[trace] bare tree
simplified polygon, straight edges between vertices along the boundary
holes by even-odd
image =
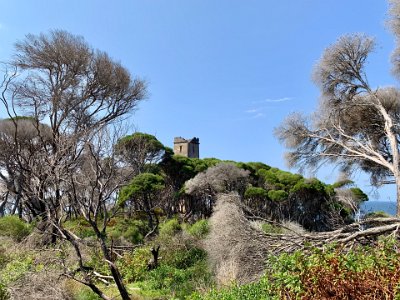
[[[374,41],[367,36],[355,34],[341,37],[337,42],[326,49],[314,70],[314,80],[321,92],[321,97],[319,109],[313,116],[307,117],[296,113],[289,116],[276,131],[278,138],[292,151],[287,154],[288,165],[302,169],[306,167],[316,167],[326,161],[339,165],[347,171],[358,167],[371,174],[372,182],[377,185],[390,182],[396,183],[397,189],[397,215],[400,216],[400,158],[399,154],[400,124],[400,90],[393,87],[373,88],[369,85],[367,76],[365,72],[365,65],[368,55],[374,48]]]
[[[193,178],[189,180],[185,183],[185,189],[186,193],[201,201],[196,201],[197,210],[204,212],[204,215],[209,216],[211,213],[212,206],[215,202],[215,197],[218,193],[237,192],[241,195],[243,195],[248,181],[249,171],[242,169],[231,163],[226,163],[222,162],[209,168],[205,171],[198,174]]]
[[[109,58],[107,54],[89,47],[83,39],[63,31],[53,31],[46,35],[29,35],[22,41],[17,43],[14,60],[4,65],[0,101],[10,119],[3,121],[0,130],[0,145],[5,155],[0,156],[0,167],[1,179],[5,184],[7,191],[20,197],[24,206],[40,218],[39,227],[53,239],[59,235],[74,244],[79,260],[79,271],[86,274],[81,282],[88,285],[101,297],[108,299],[93,283],[87,273],[80,256],[77,239],[62,226],[66,210],[73,209],[83,215],[93,228],[100,244],[104,258],[108,263],[114,280],[123,299],[130,299],[117,268],[111,259],[106,243],[106,230],[107,218],[113,214],[118,190],[130,178],[128,169],[119,169],[113,150],[113,145],[120,136],[114,126],[122,122],[145,96],[146,89],[144,82],[138,79],[132,79],[128,71],[118,63]],[[29,116],[26,120],[18,115]]]

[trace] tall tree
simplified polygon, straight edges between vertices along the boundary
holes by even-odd
[[[165,153],[165,148],[161,142],[154,136],[149,134],[138,132],[136,132],[131,135],[128,135],[120,139],[117,143],[115,147],[117,152],[127,164],[133,168],[136,174],[144,172],[146,168],[160,161]]]
[[[0,103],[10,119],[0,125],[0,147],[12,156],[0,155],[0,177],[10,192],[22,197],[27,207],[38,209],[37,215],[41,218],[41,228],[52,237],[58,234],[70,241],[76,250],[77,256],[81,258],[77,241],[62,225],[65,210],[72,207],[85,217],[96,233],[104,256],[119,290],[122,299],[130,299],[117,268],[110,258],[105,235],[107,220],[112,214],[118,189],[129,181],[129,170],[119,170],[113,147],[119,136],[118,126],[146,95],[145,82],[139,79],[133,79],[127,70],[109,57],[106,53],[93,49],[80,37],[59,30],[39,35],[27,35],[25,39],[17,43],[14,58],[10,63],[3,65],[4,69],[1,85]],[[107,298],[91,281],[88,276],[84,276],[81,282],[88,285],[101,297]],[[85,273],[86,269],[80,259],[79,271]],[[29,119],[21,122],[19,115],[27,115]]]
[[[372,184],[395,183],[397,188],[397,216],[400,216],[400,155],[399,151],[400,131],[400,90],[396,87],[389,87],[373,88],[369,83],[365,70],[365,66],[368,56],[374,49],[375,44],[372,38],[358,34],[342,36],[338,41],[326,49],[315,67],[313,78],[321,93],[319,108],[315,114],[309,117],[295,113],[289,116],[276,131],[276,135],[291,150],[286,157],[290,166],[302,167],[315,167],[326,161],[340,165],[346,172],[357,167],[371,174]],[[393,74],[400,77],[400,1],[391,1],[391,23],[397,42],[397,47],[393,55]]]

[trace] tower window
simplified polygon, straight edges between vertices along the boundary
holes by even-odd
[[[182,146],[179,146],[179,152],[182,153]]]

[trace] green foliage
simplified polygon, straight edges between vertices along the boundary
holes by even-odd
[[[164,188],[164,180],[162,176],[156,174],[148,173],[141,173],[133,178],[128,186],[121,189],[118,200],[120,204],[122,204],[134,197],[141,197],[142,195],[154,193]]]
[[[101,298],[90,289],[91,288],[85,287],[81,287],[74,295],[74,300],[101,300]]]
[[[298,251],[291,254],[286,253],[279,256],[270,256],[268,263],[270,269],[258,282],[240,286],[234,286],[220,290],[214,290],[204,295],[197,293],[193,294],[189,299],[196,300],[202,299],[206,300],[223,299],[221,300],[236,299],[359,299],[365,300],[380,299],[400,299],[400,271],[400,254],[397,250],[400,242],[386,238],[379,241],[375,247],[359,247],[347,252],[343,252],[340,247],[333,245],[328,246],[323,249],[306,249],[309,251]]]
[[[112,219],[109,223],[107,233],[110,238],[115,240],[121,238],[125,239],[133,244],[139,244],[143,242],[143,237],[149,230],[147,222],[142,220],[128,219]]]
[[[353,181],[348,179],[346,179],[338,181],[333,184],[332,185],[333,188],[338,188],[347,187],[355,184],[354,183]]]
[[[186,269],[194,266],[198,261],[203,261],[206,257],[206,252],[203,250],[199,248],[195,247],[192,247],[188,249],[179,249],[176,251],[167,255],[164,260],[165,264],[167,264],[172,267],[179,269]]]
[[[75,234],[81,238],[85,238],[94,236],[96,235],[92,227],[83,217],[79,217],[79,218],[68,220],[64,223],[64,227],[69,230],[70,230]]]
[[[192,225],[187,226],[186,231],[192,236],[197,239],[203,239],[209,232],[209,225],[208,220],[203,219],[198,221]]]
[[[254,170],[257,171],[261,169],[263,169],[267,170],[271,168],[271,167],[261,162],[249,162],[245,164]]]
[[[149,260],[150,260],[152,256],[150,251],[150,247],[145,246],[141,247],[135,249],[132,253],[125,253],[122,259],[118,261],[118,266],[125,281],[130,282],[142,281],[146,279],[148,275],[147,264]]]
[[[194,293],[185,299],[192,300],[255,300],[277,300],[282,299],[278,296],[273,294],[269,285],[265,278],[262,278],[260,282],[243,285],[233,285],[228,288],[220,289],[222,290],[214,289],[205,295],[198,292]]]
[[[0,300],[7,300],[11,298],[10,294],[7,289],[6,285],[1,282],[0,283]]]
[[[383,211],[374,211],[376,212],[372,212],[365,215],[364,218],[387,218],[391,217],[390,215]]]
[[[364,193],[361,189],[357,188],[353,188],[349,189],[351,190],[355,198],[359,203],[364,201],[368,201],[368,195]]]
[[[155,152],[164,149],[164,147],[162,143],[158,141],[156,137],[150,134],[138,132],[133,133],[135,134],[125,136],[117,141],[116,145],[116,149],[124,147],[128,149],[129,150],[138,150],[135,148],[131,149],[131,146],[135,146],[136,143],[140,143],[144,145],[145,143],[147,152]]]
[[[33,257],[27,254],[22,255],[17,255],[10,257],[9,261],[4,267],[4,268],[0,270],[0,278],[2,283],[6,285],[19,279],[33,267],[33,261],[34,263]]]
[[[266,233],[271,234],[282,234],[284,232],[282,228],[282,227],[272,225],[272,224],[267,223],[263,223],[261,226],[262,230]]]
[[[171,219],[169,220],[160,226],[159,233],[162,236],[172,236],[174,235],[182,229],[181,225],[177,219]]]
[[[268,191],[268,197],[273,201],[281,201],[287,199],[288,195],[288,193],[286,191],[282,190],[272,190]]]
[[[265,182],[266,184],[273,185],[279,182],[278,178],[276,175],[275,168],[271,168],[267,170],[265,169],[260,169],[257,173]]]
[[[257,198],[257,199],[262,198],[268,198],[268,191],[262,188],[258,187],[249,186],[246,190],[244,196],[244,198],[248,199],[252,199]]]
[[[95,270],[101,274],[106,275],[111,275],[108,264],[107,263],[104,259],[104,257],[100,249],[95,247],[93,247],[88,255],[89,256],[87,260],[86,261],[87,266],[91,267]]]
[[[304,179],[299,181],[295,184],[291,190],[292,194],[302,190],[308,190],[316,192],[323,193],[327,192],[327,189],[331,189],[328,186],[317,179],[315,178],[311,178],[313,179]]]
[[[211,274],[207,272],[207,266],[206,261],[202,260],[197,262],[193,265],[184,269],[176,268],[170,265],[164,264],[149,273],[149,278],[145,286],[146,288],[159,291],[170,299],[172,298],[183,299],[194,292],[199,285],[211,285]]]
[[[0,247],[0,269],[2,269],[5,264],[9,261],[9,257],[6,253],[6,251],[4,247]]]
[[[30,226],[22,220],[18,218],[19,217],[14,215],[12,216],[7,216],[0,218],[0,235],[5,236],[11,237],[13,240],[17,241],[21,241],[22,239],[30,234],[31,230]]]
[[[283,171],[277,168],[272,168],[262,168],[257,170],[257,175],[262,178],[264,182],[269,188],[274,189],[281,189],[287,192],[300,182],[304,180],[304,179],[301,175]]]
[[[163,224],[160,231],[160,235],[153,241],[153,245],[160,245],[160,265],[156,268],[150,271],[147,268],[147,263],[152,257],[150,250],[150,246],[146,246],[137,248],[130,254],[126,253],[122,259],[117,262],[124,280],[129,283],[133,283],[140,288],[138,293],[150,298],[155,297],[158,299],[183,299],[195,291],[198,286],[210,286],[212,281],[211,275],[207,268],[206,255],[205,251],[195,246],[195,240],[181,230],[181,226],[176,219],[172,219]],[[206,223],[200,221],[184,230],[193,231],[193,236],[201,236],[205,230]]]

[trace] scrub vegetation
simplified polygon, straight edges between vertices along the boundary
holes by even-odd
[[[0,121],[0,300],[23,299],[276,299],[400,299],[399,219],[378,212],[356,222],[354,218],[361,203],[368,200],[367,195],[352,182],[349,174],[356,168],[371,174],[371,182],[376,185],[392,183],[398,187],[398,217],[400,204],[399,105],[400,93],[397,87],[370,88],[364,69],[368,55],[374,48],[374,40],[363,35],[346,35],[325,50],[315,68],[314,79],[321,92],[321,104],[314,118],[293,114],[276,129],[276,135],[290,150],[287,156],[289,164],[300,169],[314,168],[327,161],[340,166],[343,172],[333,185],[279,169],[261,162],[222,161],[216,158],[192,158],[176,155],[153,135],[127,131],[130,114],[147,95],[147,84],[103,52],[89,46],[83,38],[59,29],[45,34],[28,35],[16,44],[12,60],[1,64],[0,107],[8,116]],[[392,0],[390,8],[390,23],[398,45],[400,28],[400,1]],[[399,75],[399,45],[393,54],[394,74]]]

